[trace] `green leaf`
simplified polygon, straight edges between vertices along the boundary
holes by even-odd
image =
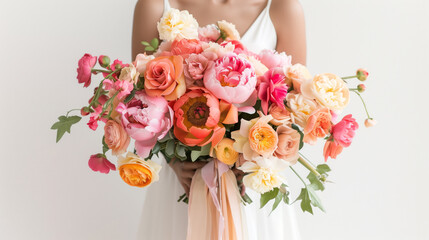
[[[311,174],[311,171],[307,177],[308,180],[309,178],[310,184],[314,190],[317,190],[324,191],[325,189],[324,183],[320,181],[318,177],[312,173]]]
[[[303,212],[307,212],[306,211],[312,214],[313,214],[313,210],[312,210],[310,197],[308,192],[307,188],[302,188],[301,191],[300,195],[298,197],[294,202],[301,200],[301,204],[300,205]]]
[[[211,144],[211,143],[208,144],[201,147],[201,156],[205,156],[210,154]]]
[[[185,147],[179,144],[176,144],[175,152],[175,156],[178,158],[183,161],[186,160],[187,156],[186,155]]]
[[[277,196],[275,197],[275,201],[274,203],[270,214],[276,209],[281,201],[282,201],[283,197],[284,194],[280,192],[279,192]]]
[[[162,143],[172,139],[174,138],[171,136],[171,132],[170,131],[164,136],[165,137],[158,141]]]
[[[124,103],[127,103],[131,101],[134,97],[137,90],[136,87],[136,85],[134,85],[134,88],[129,95],[125,98]]]
[[[159,152],[161,148],[161,144],[160,142],[156,142],[156,143],[151,152],[152,154],[156,154],[156,156]]]
[[[105,137],[103,136],[102,140],[103,148],[103,154],[105,154],[109,149],[109,148],[105,141]]]
[[[270,200],[274,199],[278,195],[279,189],[280,188],[274,188],[273,190],[265,193],[261,195],[260,202],[260,208],[263,208]]]
[[[325,211],[325,210],[322,204],[321,200],[316,193],[314,189],[310,186],[308,186],[307,189],[308,194],[310,198],[311,204],[316,207],[317,207],[323,211],[324,213]]]
[[[201,151],[191,151],[191,158],[192,162],[195,162],[201,155]]]
[[[68,117],[64,116],[60,116],[58,119],[59,121],[53,124],[51,128],[53,130],[57,129],[57,133],[56,142],[58,142],[62,138],[65,133],[66,132],[70,133],[71,127],[74,124],[78,123],[81,119],[81,117],[79,116],[70,116]]]
[[[145,46],[145,51],[156,51],[154,50],[156,49],[151,46],[147,46],[146,48]]]
[[[247,195],[247,193],[242,197],[245,203],[250,204],[253,202],[251,198]]]
[[[290,204],[289,193],[288,191],[286,194],[283,194],[283,199],[284,203],[289,205]]]
[[[298,125],[294,124],[292,124],[292,128],[297,131],[300,135],[301,136],[300,140],[300,144],[299,149],[300,150],[303,148],[304,144],[303,140],[304,136],[303,132],[300,129]]]
[[[150,46],[150,44],[148,42],[144,41],[142,41],[141,44],[145,46]]]
[[[169,158],[170,158],[174,157],[175,153],[175,141],[172,139],[168,141],[166,147],[165,152]]]
[[[150,45],[154,48],[157,49],[159,45],[159,40],[157,38],[153,38],[151,41]]]
[[[316,169],[320,174],[324,174],[331,171],[330,167],[326,164],[322,164],[318,165]]]

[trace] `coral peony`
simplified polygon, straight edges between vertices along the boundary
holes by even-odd
[[[150,160],[145,161],[138,156],[134,154],[129,152],[125,157],[119,156],[118,161],[118,168],[120,175],[124,182],[125,182],[131,186],[140,187],[144,187],[149,185],[154,182],[158,181],[159,177],[159,173],[162,167],[158,164]]]
[[[233,105],[222,101],[220,101],[207,90],[203,88],[194,87],[179,99],[178,99],[174,105],[174,133],[177,139],[189,146],[202,146],[211,143],[214,148],[222,139],[226,131],[223,124],[235,124],[238,120],[237,108]]]
[[[359,126],[355,119],[354,118],[353,119],[351,114],[345,116],[342,120],[332,127],[332,135],[336,143],[337,143],[343,147],[349,147],[351,144],[352,140],[355,135],[355,131],[357,130]]]
[[[112,170],[115,171],[116,169],[115,165],[113,164],[108,160],[106,158],[103,154],[96,154],[91,156],[88,162],[88,166],[94,171],[98,171],[98,172],[107,174],[108,173]]]
[[[145,74],[145,80],[144,84],[146,93],[150,96],[157,96],[155,97],[163,96],[166,100],[171,101],[177,99],[185,93],[186,89],[186,85],[183,73],[183,58],[180,56],[162,56],[156,58],[152,60],[147,64],[147,68]]]
[[[171,128],[173,120],[173,114],[172,110],[168,105],[166,100],[161,97],[153,97],[149,96],[143,91],[138,91],[131,101],[125,104],[120,102],[115,110],[120,113],[122,124],[131,138],[135,139],[135,147],[138,155],[143,158],[146,158],[157,141],[163,138]]]
[[[243,103],[249,98],[255,89],[257,79],[253,68],[249,61],[233,53],[231,53],[215,61],[215,63],[210,65],[206,71],[204,77],[204,86],[217,97],[230,103]]]
[[[174,55],[180,55],[185,59],[191,54],[198,54],[202,52],[203,51],[201,43],[198,39],[177,39],[175,40],[174,40],[171,46],[171,53]]]
[[[77,74],[78,72],[77,78],[79,83],[84,83],[84,87],[88,87],[90,85],[91,81],[92,69],[95,65],[97,61],[97,57],[93,56],[89,54],[85,54],[79,61],[78,63]]]

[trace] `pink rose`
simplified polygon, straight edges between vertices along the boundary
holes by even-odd
[[[291,66],[291,57],[286,55],[287,54],[283,52],[281,53],[274,52],[276,51],[266,49],[266,50],[261,51],[259,55],[259,60],[269,69],[277,67],[287,67]]]
[[[79,61],[78,63],[77,74],[78,72],[77,78],[79,83],[84,83],[84,87],[88,87],[90,85],[91,81],[92,69],[95,65],[97,61],[97,57],[93,56],[89,54],[85,54]]]
[[[107,174],[108,173],[112,170],[115,171],[116,169],[115,165],[113,164],[108,160],[107,160],[103,154],[96,154],[91,156],[88,162],[89,167],[94,171],[98,171],[98,172]]]
[[[171,48],[171,53],[174,55],[180,55],[184,58],[186,59],[189,55],[190,54],[198,54],[202,52],[203,51],[202,46],[200,41],[196,39],[183,39],[177,40],[177,39],[172,43]]]
[[[198,31],[199,35],[199,39],[200,41],[209,42],[214,42],[219,39],[220,35],[220,32],[216,25],[212,24],[204,27],[200,27]]]
[[[352,142],[353,137],[355,136],[355,132],[358,128],[359,126],[355,119],[354,118],[353,119],[351,114],[349,114],[344,117],[341,121],[332,127],[332,134],[335,141],[336,142],[343,147],[349,147]]]
[[[108,147],[112,150],[112,154],[115,155],[119,155],[125,152],[130,142],[130,138],[126,132],[122,125],[112,120],[108,120],[104,128],[104,140]]]
[[[328,157],[331,157],[332,159],[336,159],[337,156],[342,152],[343,148],[343,147],[334,141],[333,140],[330,140],[326,141],[323,152],[325,160],[325,162],[327,161]]]
[[[204,56],[204,54],[191,54],[186,60],[185,58],[184,72],[186,79],[187,87],[198,86],[202,87],[203,86],[202,81],[200,83],[196,82],[203,79],[205,71],[207,68],[209,63],[209,59]]]
[[[278,142],[277,148],[274,153],[276,157],[284,160],[291,163],[291,164],[295,164],[297,161],[299,157],[298,153],[299,149],[301,136],[300,135],[297,131],[288,126],[282,125],[277,128],[276,133],[277,131],[279,141]]]
[[[129,136],[135,140],[135,146],[137,153],[140,157],[145,158],[149,155],[150,151],[154,146],[158,140],[162,139],[169,131],[173,123],[173,111],[168,105],[167,101],[162,97],[153,97],[149,96],[143,91],[137,92],[132,100],[126,104],[122,103],[119,103],[116,109],[121,115],[122,126],[124,127]]]
[[[304,129],[304,139],[303,141],[310,144],[315,144],[317,140],[317,138],[322,138],[329,134],[332,126],[331,119],[332,117],[328,108],[321,108],[314,110],[311,114],[308,119],[307,124]]]
[[[262,76],[258,78],[259,83],[258,90],[258,96],[261,100],[261,106],[264,114],[267,114],[269,105],[270,102],[275,104],[285,109],[284,101],[286,98],[288,87],[286,83],[286,78],[283,72],[282,68],[273,68],[268,71]]]
[[[230,53],[217,60],[209,66],[204,75],[204,86],[217,97],[230,103],[243,103],[248,99],[255,90],[257,79],[254,69],[249,61],[233,53]]]

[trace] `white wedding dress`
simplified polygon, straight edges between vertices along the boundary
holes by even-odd
[[[159,181],[153,184],[146,189],[146,196],[143,207],[142,215],[137,240],[185,240],[187,228],[187,204],[177,201],[184,191],[177,178],[173,170],[167,165],[165,160],[161,157],[152,159],[162,165]],[[270,214],[272,201],[262,209],[259,208],[259,194],[250,189],[246,189],[247,194],[251,197],[253,203],[244,207],[244,211],[246,215],[246,222],[248,229],[248,239],[242,240],[299,240],[300,238],[295,216],[294,208],[282,202],[274,212]],[[272,0],[268,0],[266,7],[247,31],[241,39],[245,46],[256,53],[263,49],[275,49],[277,40],[276,32],[269,15],[269,11]],[[168,0],[164,0],[164,12],[170,8]]]

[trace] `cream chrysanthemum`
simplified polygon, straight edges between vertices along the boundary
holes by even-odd
[[[194,17],[187,11],[181,11],[172,8],[164,14],[157,26],[159,34],[160,40],[173,41],[177,38],[194,39],[198,39],[198,23]]]

